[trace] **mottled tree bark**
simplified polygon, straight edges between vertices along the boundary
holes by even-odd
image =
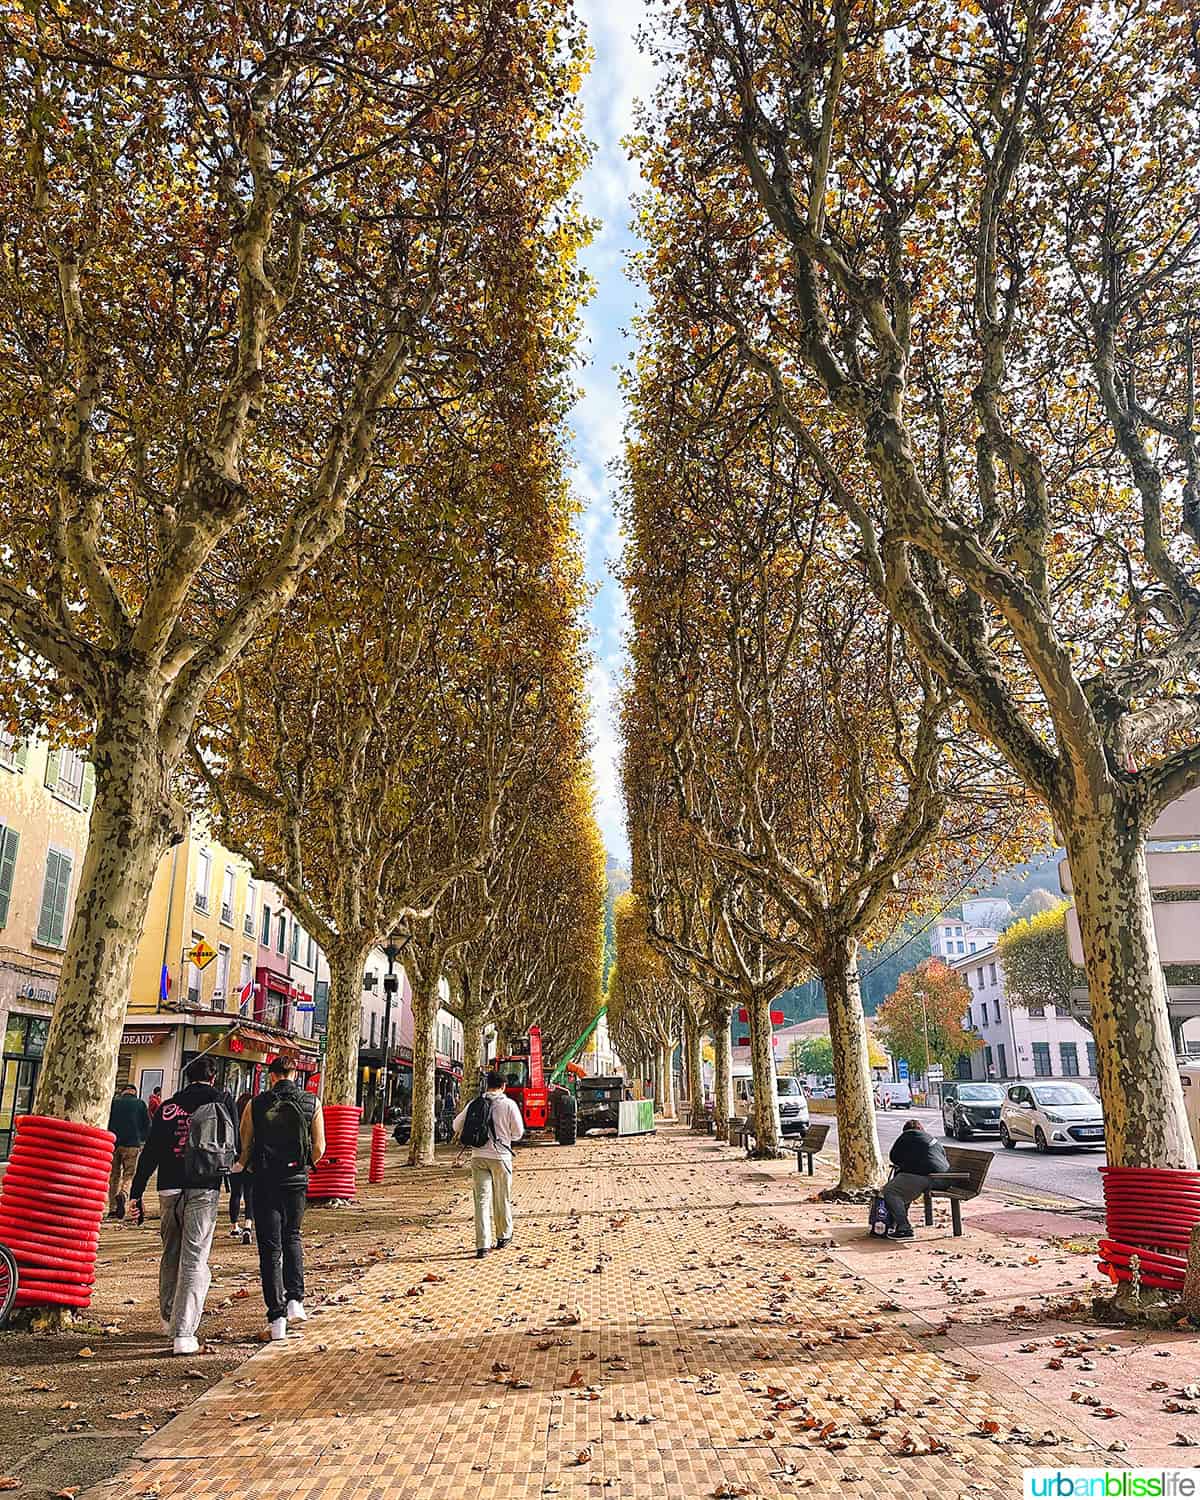
[[[826,995],[833,1059],[840,1173],[837,1185],[821,1196],[863,1198],[886,1176],[877,1134],[869,1058],[869,1043],[861,997],[858,964],[858,942],[843,938],[832,941],[822,958],[820,972]]]
[[[677,1116],[675,1081],[675,1073],[673,1065],[674,1044],[670,1041],[661,1045],[659,1051],[659,1067],[662,1080],[661,1086],[663,1103],[662,1112],[665,1119],[674,1120]]]
[[[748,1001],[751,1064],[755,1109],[755,1147],[752,1154],[756,1157],[771,1158],[781,1155],[782,1133],[774,1063],[772,1025],[770,1017],[770,1000],[760,992],[755,992]]]
[[[726,1135],[729,1121],[733,1114],[732,1064],[730,1034],[730,1011],[722,1009],[715,1014],[713,1031],[714,1051],[714,1117],[716,1130],[722,1136]]]
[[[93,751],[96,781],[87,842],[66,939],[61,975],[34,1104],[35,1112],[103,1128],[107,1123],[135,957],[145,926],[149,895],[160,860],[173,838],[183,835],[183,815],[170,795],[171,761],[158,750],[157,725],[151,705],[136,698],[98,726]]]
[[[1063,828],[1080,925],[1105,1122],[1108,1161],[1113,1165],[1195,1168],[1196,1157],[1178,1079],[1165,989],[1153,921],[1143,833],[1138,820],[1107,798],[1095,816],[1076,819]]]
[[[702,1071],[702,1037],[700,1025],[695,1016],[689,1011],[685,1020],[686,1051],[689,1101],[691,1108],[691,1128],[694,1133],[704,1134],[707,1130],[707,1113],[705,1105]]]
[[[412,1166],[431,1165],[434,1160],[436,1018],[440,1000],[439,975],[435,972],[418,980],[415,975],[410,976],[413,990],[413,1074],[412,1119],[408,1163]]]
[[[362,1019],[362,986],[364,967],[370,943],[349,943],[326,954],[330,969],[330,985],[327,1030],[327,1045],[322,1094],[324,1104],[355,1105],[357,1096],[358,1066]],[[383,1044],[386,1050],[389,1040],[385,1037]]]
[[[483,1007],[473,995],[465,1005],[462,1019],[464,1036],[463,1047],[464,1098],[471,1098],[478,1089],[483,1063]]]

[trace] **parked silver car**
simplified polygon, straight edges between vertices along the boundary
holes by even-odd
[[[1012,1150],[1020,1143],[1031,1142],[1042,1152],[1058,1149],[1084,1149],[1104,1146],[1105,1128],[1101,1104],[1089,1090],[1080,1084],[1064,1080],[1036,1080],[1009,1085],[1001,1112],[1000,1133],[1002,1144]]]

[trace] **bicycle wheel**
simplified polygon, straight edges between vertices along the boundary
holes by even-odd
[[[0,1245],[0,1329],[6,1324],[15,1302],[18,1289],[18,1271],[16,1262],[10,1250],[5,1245]]]

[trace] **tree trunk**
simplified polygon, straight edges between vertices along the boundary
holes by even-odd
[[[677,1117],[676,1098],[674,1079],[673,1056],[674,1047],[669,1041],[659,1045],[659,1065],[661,1077],[662,1113],[665,1119],[673,1120]]]
[[[362,984],[365,961],[370,949],[370,942],[341,945],[326,955],[330,968],[330,984],[327,1027],[327,1046],[322,1093],[324,1104],[351,1105],[356,1104],[362,1019]],[[369,1117],[373,1108],[374,1096],[365,1100]],[[383,1043],[386,1055],[388,1039],[385,1035]]]
[[[656,1045],[649,1060],[655,1109],[655,1113],[661,1116],[665,1108],[665,1100],[663,1086],[664,1082],[663,1071],[661,1064],[661,1047]]]
[[[827,1000],[834,1073],[840,1171],[838,1184],[822,1196],[862,1199],[883,1180],[886,1173],[877,1135],[870,1070],[868,1037],[860,990],[857,941],[845,938],[833,941],[824,955],[820,970]]]
[[[418,980],[415,975],[410,975],[413,992],[413,1080],[411,1132],[408,1164],[414,1166],[431,1165],[434,1160],[436,1018],[440,1001],[438,966],[434,965],[430,976]]]
[[[473,1097],[478,1089],[483,1062],[483,1006],[473,998],[464,1009],[463,1020],[463,1099]]]
[[[1193,1169],[1196,1163],[1173,1046],[1166,993],[1152,917],[1143,832],[1136,817],[1119,800],[1090,817],[1062,821],[1080,925],[1106,1130],[1107,1157],[1112,1165]]]
[[[722,1008],[715,1016],[713,1030],[714,1052],[714,1118],[716,1131],[723,1137],[727,1134],[728,1122],[733,1113],[732,1063],[730,1033],[730,1011]]]
[[[168,790],[172,767],[157,749],[157,727],[148,711],[129,709],[120,714],[119,728],[100,726],[92,750],[96,781],[87,847],[82,862],[71,924],[67,935],[58,992],[45,1047],[34,1107],[35,1112],[94,1126],[106,1126],[115,1083],[123,1026],[130,997],[133,963],[145,927],[149,895],[158,866],[174,835],[182,835],[182,817]]]
[[[748,1006],[752,1080],[755,1105],[755,1157],[775,1158],[781,1153],[782,1135],[773,1052],[773,1041],[769,999],[759,992],[750,997]]]
[[[707,1114],[705,1106],[701,1061],[702,1057],[702,1041],[700,1025],[695,1016],[689,1012],[685,1021],[686,1051],[688,1074],[688,1092],[691,1109],[691,1128],[694,1133],[703,1134],[707,1133]]]

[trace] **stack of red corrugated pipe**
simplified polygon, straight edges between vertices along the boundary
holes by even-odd
[[[88,1307],[93,1286],[100,1225],[106,1209],[114,1135],[104,1129],[45,1116],[27,1115],[17,1117],[14,1141],[0,1191],[0,1242],[7,1244],[17,1261],[19,1274],[18,1306]]]
[[[311,1172],[307,1193],[309,1200],[350,1199],[355,1198],[359,1122],[362,1111],[360,1106],[330,1104],[323,1107],[326,1148],[324,1156]]]
[[[370,1184],[377,1184],[383,1181],[385,1162],[387,1134],[386,1126],[382,1124],[375,1124],[372,1128],[372,1133],[369,1175],[368,1180]]]
[[[1107,1237],[1100,1241],[1100,1268],[1115,1281],[1132,1280],[1131,1258],[1138,1257],[1138,1281],[1150,1287],[1181,1291],[1184,1284],[1191,1230],[1200,1223],[1200,1171],[1110,1166],[1100,1168],[1105,1194]]]

